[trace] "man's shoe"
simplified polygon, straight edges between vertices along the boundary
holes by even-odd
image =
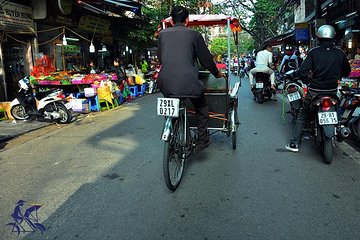
[[[286,149],[292,152],[298,152],[299,150],[299,146],[297,144],[291,143],[290,144],[286,144],[285,147]]]
[[[196,145],[196,149],[199,151],[200,151],[208,147],[211,143],[211,142],[209,139],[207,142],[203,143],[198,142]]]

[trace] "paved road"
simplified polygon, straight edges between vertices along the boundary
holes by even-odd
[[[286,152],[283,147],[290,137],[292,126],[288,121],[284,125],[281,118],[281,100],[268,102],[261,105],[254,102],[250,94],[248,81],[245,80],[239,94],[239,112],[241,124],[239,129],[237,150],[232,150],[230,138],[221,133],[212,135],[212,146],[200,153],[196,154],[187,161],[185,176],[178,190],[172,193],[167,190],[162,173],[162,144],[160,137],[162,118],[156,116],[155,103],[159,94],[146,96],[120,108],[87,118],[4,151],[0,153],[0,239],[194,239],[360,239],[360,198],[359,177],[360,165],[350,158],[342,147],[336,147],[334,162],[325,166],[313,143],[306,141],[298,154]],[[42,204],[39,213],[40,221],[48,230],[41,235],[38,231],[33,234],[16,236],[6,224],[12,221],[11,214],[19,198],[27,202],[23,210],[35,203]]]

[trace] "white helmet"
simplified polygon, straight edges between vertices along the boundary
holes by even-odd
[[[317,35],[318,38],[325,39],[332,39],[334,38],[336,33],[335,32],[335,28],[330,25],[322,25],[318,30],[316,35]]]

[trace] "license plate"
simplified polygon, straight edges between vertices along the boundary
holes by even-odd
[[[65,107],[68,109],[72,109],[72,104],[69,102],[65,104]]]
[[[179,107],[180,99],[174,98],[158,98],[157,107],[157,114],[161,116],[179,117]]]
[[[338,122],[337,113],[335,112],[319,112],[318,115],[319,125],[328,125],[337,124]]]
[[[358,117],[360,114],[360,107],[357,107],[354,111],[352,115],[354,117]]]
[[[299,92],[295,92],[293,93],[287,94],[287,99],[288,97],[289,102],[291,102],[301,99],[301,94],[300,96]]]
[[[260,82],[258,83],[256,83],[256,88],[263,88],[264,87],[264,83]]]

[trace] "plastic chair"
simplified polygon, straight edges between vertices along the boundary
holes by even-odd
[[[144,96],[146,89],[146,84],[142,84],[141,86],[140,84],[140,89],[139,96]]]
[[[138,87],[136,86],[129,86],[130,94],[131,98],[134,98],[138,96]]]
[[[0,109],[0,120],[8,120],[9,119],[7,113],[5,109],[1,108]]]
[[[100,111],[100,106],[98,96],[92,96],[94,97],[89,97],[87,98],[89,102],[90,107],[90,111]]]
[[[109,110],[114,107],[114,104],[104,99],[99,99],[99,102],[100,110]]]

